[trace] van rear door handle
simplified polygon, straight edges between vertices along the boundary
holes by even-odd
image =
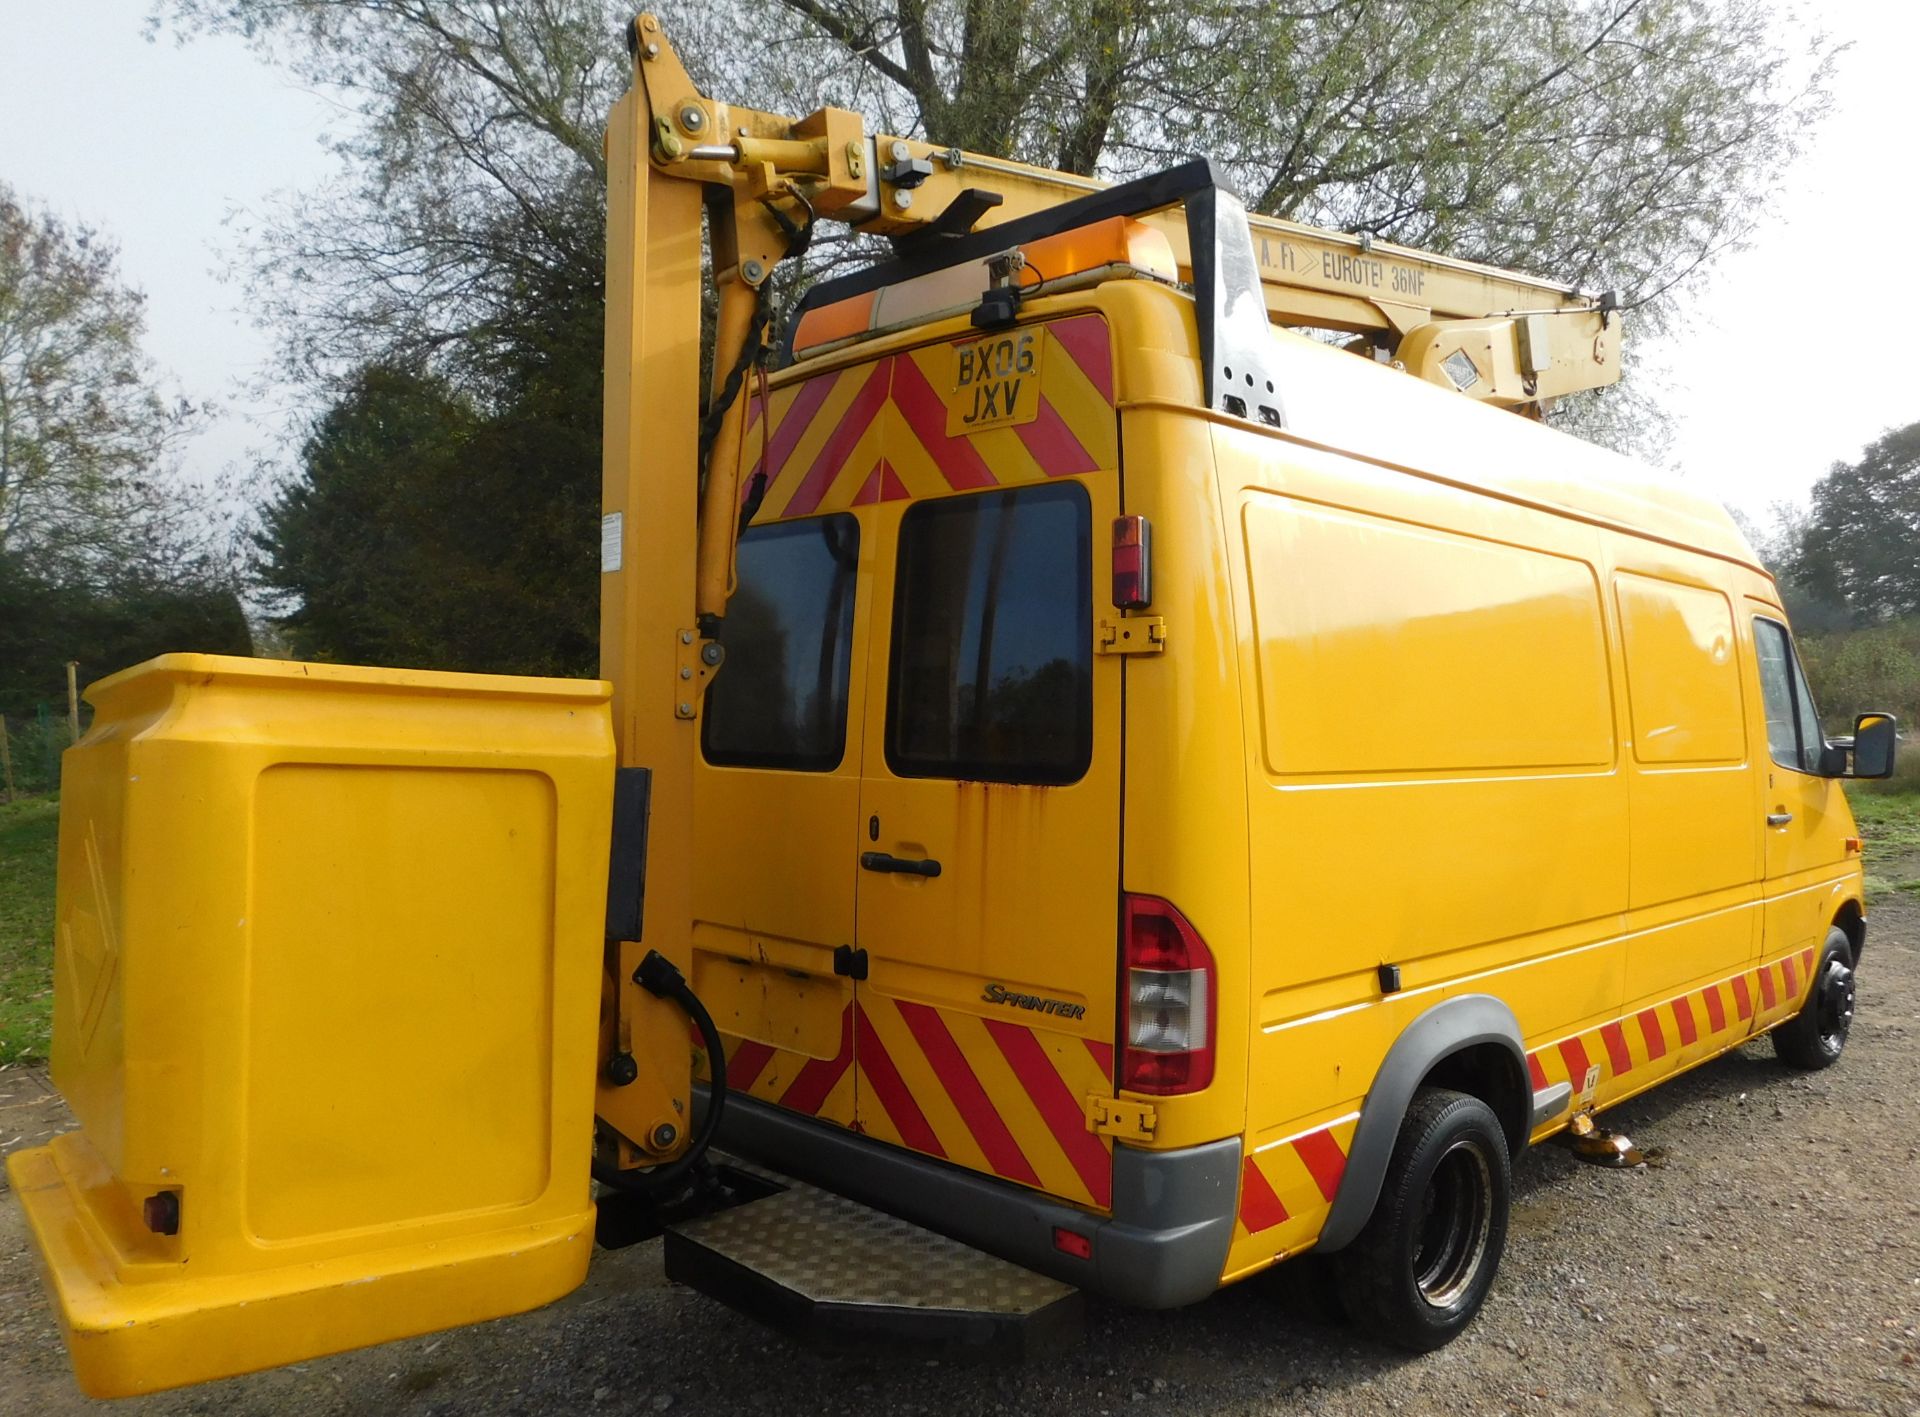
[[[1770,827],[1782,827],[1788,825],[1793,819],[1793,814],[1789,812],[1767,813],[1767,822]]]
[[[899,858],[885,852],[870,851],[861,854],[860,863],[863,869],[883,873],[911,874],[929,878],[941,875],[941,865],[937,860],[929,858],[923,859]]]

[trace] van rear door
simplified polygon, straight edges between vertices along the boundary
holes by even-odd
[[[1111,1204],[1111,1142],[1087,1127],[1089,1099],[1112,1096],[1118,937],[1122,662],[1095,652],[1095,625],[1111,599],[1110,528],[1120,506],[1104,321],[1082,317],[1077,348],[1034,326],[1020,332],[1038,355],[1038,390],[972,389],[965,373],[1001,367],[967,340],[897,357],[887,435],[888,463],[915,498],[882,502],[874,526],[875,578],[860,807],[857,941],[868,969],[854,1009],[858,1126],[869,1135],[1102,1210]],[[1031,421],[966,433],[967,412],[1009,409]],[[1018,347],[1001,363],[1019,371]]]
[[[857,571],[868,510],[838,510],[752,526],[739,542],[737,586],[726,621],[727,664],[712,684],[701,723],[701,757],[695,773],[695,862],[694,987],[724,1035],[729,1084],[748,1096],[844,1126],[853,1121],[852,982],[842,962],[853,940],[856,866],[849,853],[859,814],[860,732],[865,673],[866,594]]]

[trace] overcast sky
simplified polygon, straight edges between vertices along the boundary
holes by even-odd
[[[149,352],[190,397],[218,400],[224,412],[189,454],[203,475],[273,447],[293,411],[285,399],[247,391],[271,353],[271,341],[245,318],[241,286],[224,276],[235,244],[229,214],[264,208],[278,191],[312,187],[335,169],[321,137],[343,117],[331,103],[260,64],[234,40],[148,41],[142,35],[149,0],[0,0],[0,179],[64,216],[99,226],[120,243],[123,276],[149,296]],[[1920,381],[1902,353],[1912,280],[1912,232],[1920,215],[1911,145],[1912,60],[1920,51],[1920,5],[1874,0],[1828,0],[1805,11],[1851,49],[1840,59],[1833,104],[1749,250],[1727,259],[1687,311],[1685,332],[1646,354],[1667,371],[1678,429],[1670,460],[1678,472],[1729,503],[1758,513],[1772,500],[1798,497],[1835,460],[1852,458],[1884,429],[1920,420]]]

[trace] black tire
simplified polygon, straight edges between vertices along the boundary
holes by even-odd
[[[1338,1281],[1345,1306],[1357,1325],[1381,1341],[1415,1352],[1430,1352],[1449,1342],[1468,1325],[1485,1300],[1504,1249],[1511,1201],[1510,1163],[1505,1134],[1491,1109],[1478,1098],[1451,1090],[1423,1089],[1416,1095],[1403,1122],[1373,1214],[1355,1241],[1339,1257]]]
[[[1771,1032],[1776,1055],[1789,1066],[1808,1072],[1823,1069],[1838,1061],[1844,1049],[1855,1010],[1854,957],[1851,943],[1845,932],[1837,927],[1830,929],[1806,997],[1798,1014]]]

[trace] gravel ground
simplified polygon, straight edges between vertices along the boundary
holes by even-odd
[[[1449,1348],[1422,1359],[1387,1353],[1360,1341],[1319,1307],[1312,1273],[1296,1264],[1175,1314],[1146,1314],[1091,1304],[1085,1342],[1050,1361],[993,1365],[904,1354],[811,1352],[663,1279],[658,1240],[600,1255],[583,1290],[538,1313],[115,1406],[129,1417],[183,1413],[889,1412],[1259,1413],[1510,1412],[1833,1412],[1920,1415],[1920,1009],[1920,896],[1894,891],[1874,909],[1851,1047],[1837,1068],[1810,1077],[1785,1071],[1762,1041],[1608,1114],[1664,1164],[1626,1173],[1590,1169],[1553,1144],[1533,1150],[1518,1164],[1512,1234],[1500,1277],[1477,1325]],[[77,1395],[37,1281],[17,1205],[0,1202],[0,1413],[54,1414],[95,1407]],[[67,1122],[39,1073],[0,1070],[0,1150],[33,1143]],[[1896,880],[1920,877],[1920,853],[1886,865]]]

